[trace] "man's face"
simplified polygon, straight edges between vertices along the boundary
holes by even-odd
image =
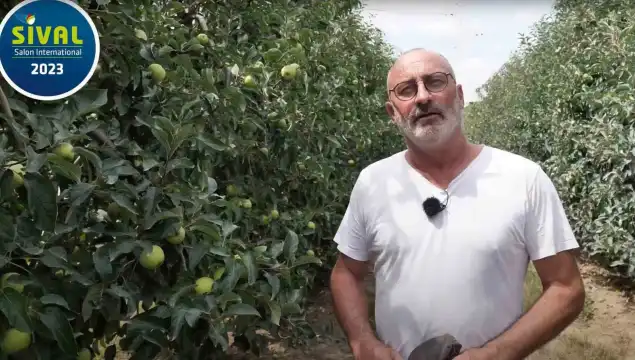
[[[390,88],[388,111],[394,121],[406,137],[417,146],[423,149],[433,149],[446,143],[463,123],[463,96],[461,87],[455,83],[454,78],[449,73],[449,66],[442,59],[432,55],[414,53],[406,55],[398,65],[393,69],[389,83]]]

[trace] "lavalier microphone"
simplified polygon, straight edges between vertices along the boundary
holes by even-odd
[[[425,200],[422,204],[423,209],[427,216],[430,218],[434,217],[446,208],[449,197],[449,194],[445,190],[446,196],[445,200],[442,204],[441,201],[435,197],[430,197]]]

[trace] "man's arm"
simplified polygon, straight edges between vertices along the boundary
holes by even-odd
[[[514,360],[524,358],[554,338],[576,319],[582,310],[585,302],[585,294],[583,282],[578,267],[574,251],[579,247],[554,184],[542,169],[537,170],[528,190],[524,235],[525,244],[530,258],[534,264],[543,286],[543,294],[528,312],[523,316],[509,329],[487,344],[484,348],[494,350],[494,358]]]
[[[341,253],[331,274],[330,283],[334,306],[336,316],[346,335],[353,352],[357,352],[361,343],[368,340],[372,341],[376,340],[374,332],[370,324],[367,297],[366,297],[364,280],[368,272],[368,266],[366,262],[355,260]]]
[[[570,250],[548,257],[533,262],[543,285],[543,294],[527,313],[523,316],[508,330],[486,345],[484,349],[491,349],[495,359],[508,360],[523,359],[554,338],[576,319],[583,309],[585,300],[585,294],[583,282],[578,268],[575,256]]]

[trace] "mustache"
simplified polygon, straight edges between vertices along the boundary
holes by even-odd
[[[428,115],[435,114],[441,116],[444,114],[444,109],[439,107],[434,104],[428,104],[426,105],[420,105],[414,108],[414,109],[409,116],[410,120],[416,120],[421,117]]]

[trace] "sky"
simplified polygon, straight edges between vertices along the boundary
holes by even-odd
[[[363,13],[372,24],[383,32],[386,41],[395,47],[397,51],[403,51],[413,48],[422,47],[439,52],[448,58],[454,69],[458,80],[463,86],[466,103],[477,100],[476,89],[500,68],[519,46],[521,34],[529,34],[534,24],[552,12],[553,0],[535,0],[529,1],[511,0],[363,0],[364,6]]]

